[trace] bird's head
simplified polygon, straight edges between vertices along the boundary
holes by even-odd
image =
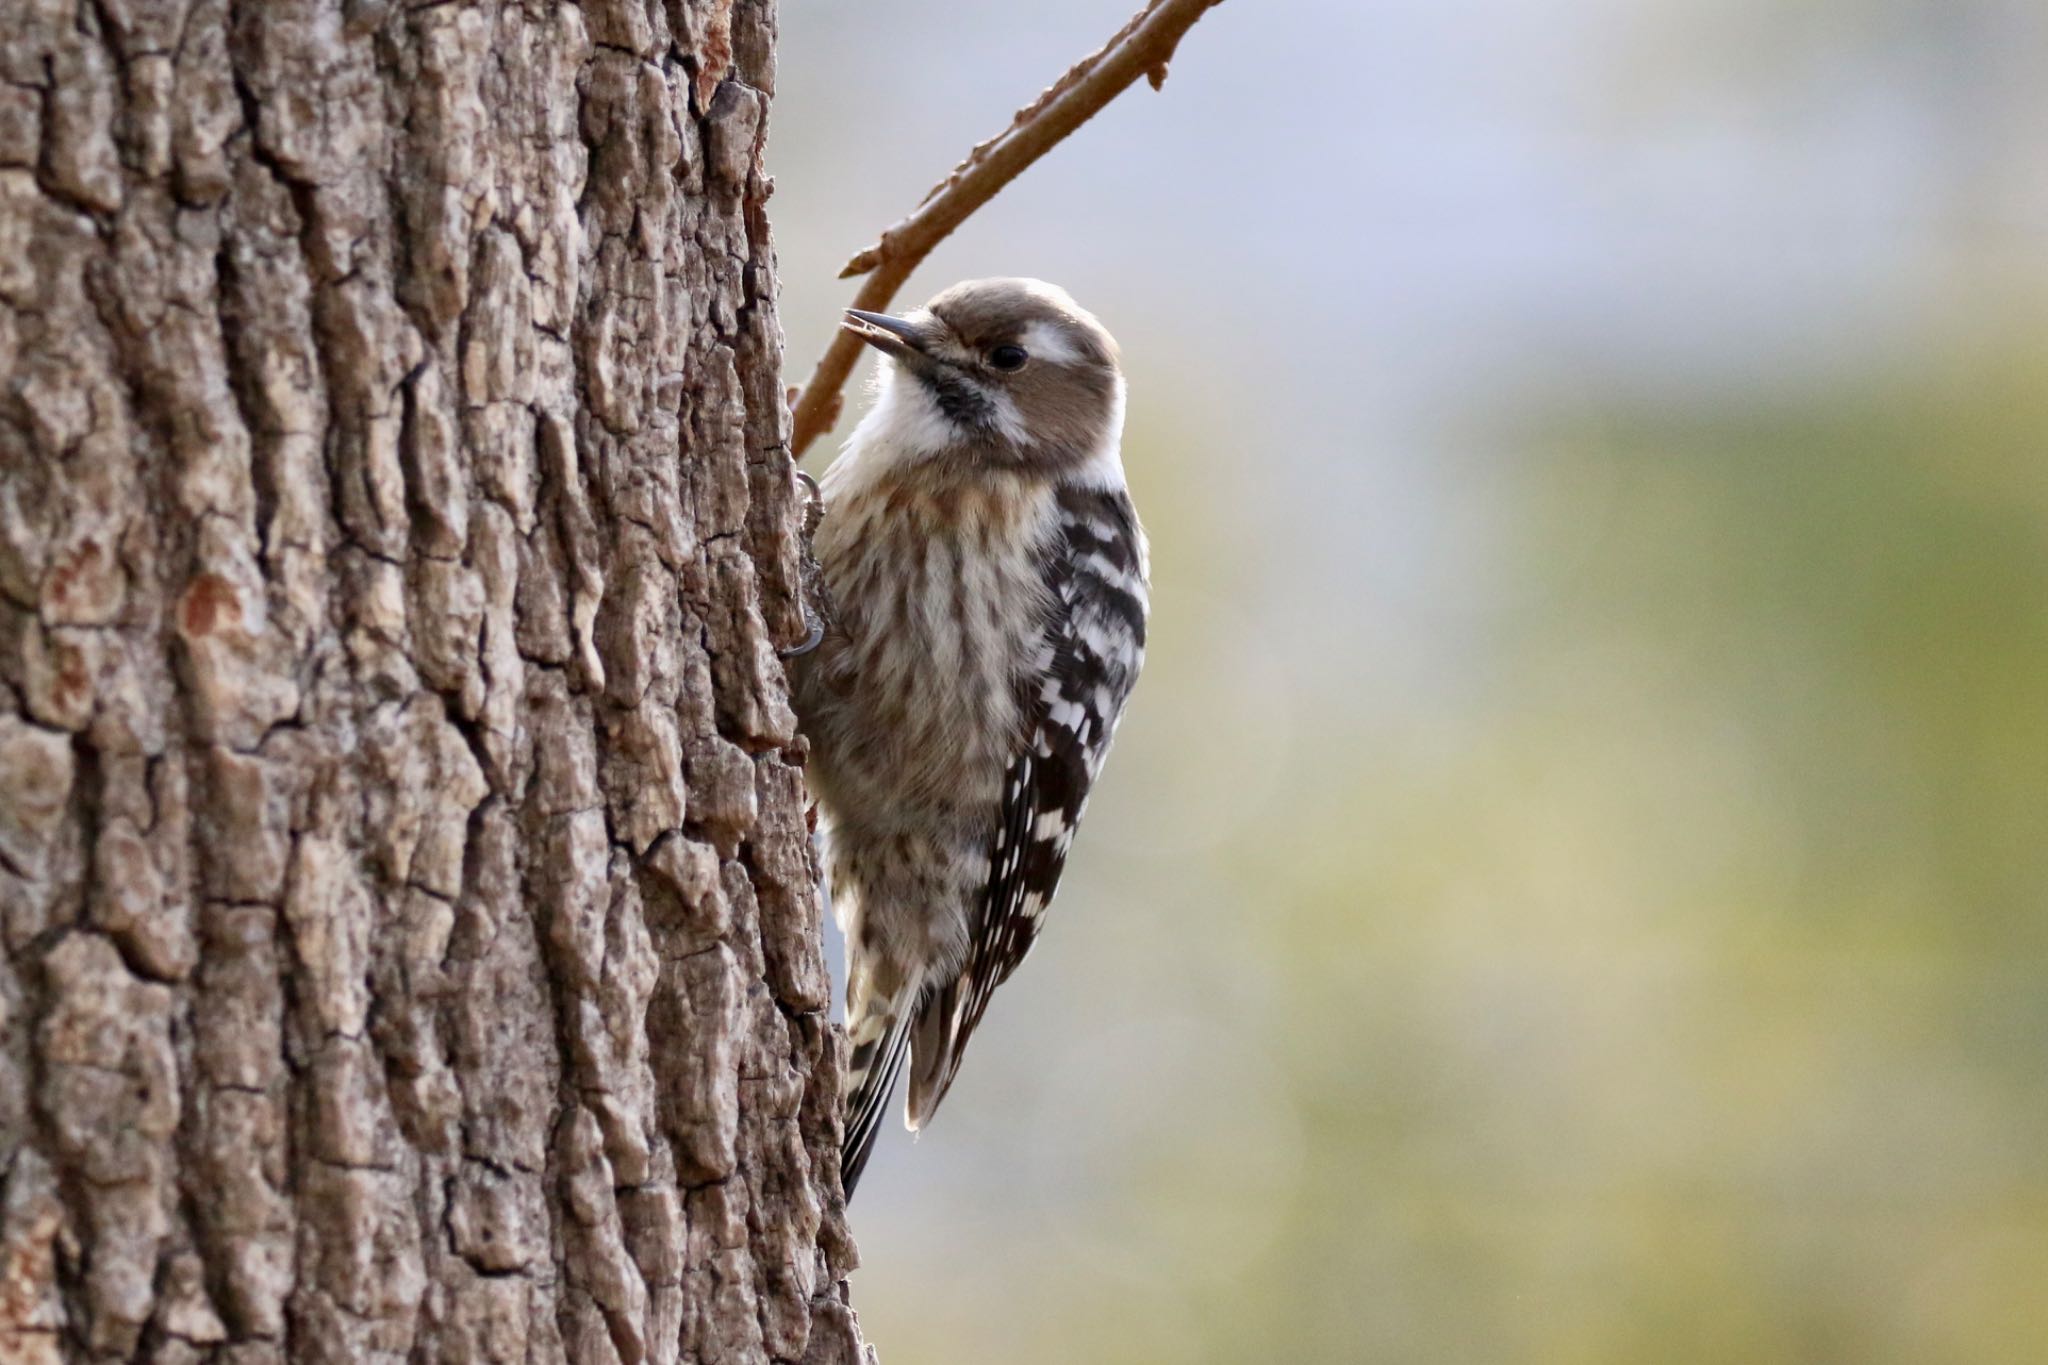
[[[888,357],[875,410],[871,435],[911,458],[954,458],[1084,479],[1105,461],[1113,463],[1123,420],[1124,390],[1116,344],[1100,323],[1059,287],[1032,279],[1000,278],[961,282],[900,317],[849,309],[841,325]]]

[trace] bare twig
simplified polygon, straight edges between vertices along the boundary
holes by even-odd
[[[887,229],[876,243],[851,259],[839,277],[868,275],[850,306],[875,311],[885,309],[903,282],[942,239],[1022,172],[1144,74],[1154,89],[1161,87],[1180,37],[1218,0],[1152,0],[1100,49],[1078,63],[1015,117],[1007,129],[979,145],[904,218]],[[799,458],[814,440],[834,425],[840,409],[842,388],[857,359],[861,342],[842,330],[834,338],[793,407],[792,453]]]

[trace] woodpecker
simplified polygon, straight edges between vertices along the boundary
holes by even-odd
[[[850,1197],[876,1137],[889,1095],[908,1059],[907,1128],[920,1130],[944,1098],[991,997],[1033,946],[1091,789],[1143,660],[1148,604],[1148,548],[1127,489],[1119,448],[1126,398],[1116,342],[1061,288],[1026,278],[958,283],[902,317],[849,309],[841,325],[883,354],[874,402],[820,482],[825,509],[813,545],[830,610],[818,647],[793,662],[796,707],[811,745],[809,776],[819,808],[829,891],[848,950],[843,1187]]]

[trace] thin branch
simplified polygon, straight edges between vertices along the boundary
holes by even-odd
[[[978,146],[904,218],[887,229],[876,243],[849,260],[840,278],[868,275],[850,306],[874,311],[885,310],[900,286],[938,243],[1019,174],[1144,75],[1155,90],[1162,86],[1180,37],[1218,0],[1152,0],[1100,49],[1082,60],[1014,117],[1008,128]],[[862,343],[844,331],[837,333],[793,407],[792,453],[800,458],[808,446],[837,422],[844,383],[854,367]]]

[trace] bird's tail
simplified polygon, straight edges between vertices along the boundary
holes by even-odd
[[[849,1021],[849,1033],[854,1043],[845,1080],[845,1123],[842,1151],[841,1177],[844,1194],[850,1200],[881,1127],[881,1122],[907,1054],[914,1011],[902,1008],[905,1002],[879,1003]]]
[[[906,1104],[906,1125],[916,1132],[932,1117],[957,1075],[967,1040],[982,1012],[976,1005],[985,1005],[987,993],[975,994],[965,974],[950,983],[928,990],[918,1004],[909,1033],[911,1041],[910,1076]]]

